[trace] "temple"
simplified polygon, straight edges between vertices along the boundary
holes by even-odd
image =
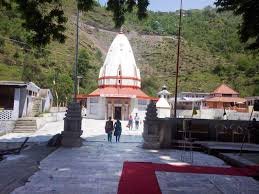
[[[137,112],[141,119],[144,119],[147,106],[152,98],[150,97],[141,90],[141,81],[140,72],[136,64],[133,52],[130,44],[125,34],[121,32],[116,36],[111,45],[106,56],[104,63],[100,70],[99,74],[98,83],[98,88],[90,94],[80,94],[77,96],[77,100],[86,105],[87,109],[86,113],[88,118],[97,119],[106,119],[111,116],[114,119],[127,120],[131,114],[134,118],[134,116]]]
[[[239,97],[239,93],[231,88],[227,85],[226,84],[222,84],[216,88],[210,95],[210,96],[203,101],[203,108],[216,109],[222,109],[224,108],[229,110],[233,110],[239,112],[248,112],[248,107],[246,101],[246,99]]]

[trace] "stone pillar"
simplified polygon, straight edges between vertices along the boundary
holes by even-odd
[[[152,101],[151,101],[147,108],[146,117],[144,123],[143,139],[144,140],[143,144],[143,148],[150,149],[159,149],[160,147],[160,141],[159,143],[160,138],[159,136],[160,130],[159,132],[160,124],[157,115],[157,111],[155,103]]]
[[[64,119],[64,131],[62,131],[62,146],[67,147],[80,147],[82,144],[82,138],[80,137],[82,134],[81,125],[82,119],[81,112],[80,103],[76,102],[73,102],[68,105],[66,116]]]
[[[112,99],[111,113],[111,116],[113,120],[114,118],[114,99]]]
[[[14,95],[14,102],[13,106],[12,119],[14,119],[14,120],[18,119],[19,115],[19,111],[20,97],[20,88],[15,88]]]

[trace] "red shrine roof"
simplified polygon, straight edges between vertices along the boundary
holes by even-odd
[[[141,89],[137,88],[123,87],[124,88],[116,87],[107,87],[103,88],[99,88],[94,91],[88,95],[82,94],[77,95],[77,99],[81,99],[89,97],[99,96],[104,97],[108,97],[125,98],[136,98],[145,99],[158,100],[155,98],[151,97],[144,93]]]
[[[232,103],[230,102],[238,103],[242,103],[246,102],[246,99],[237,97],[213,97],[206,99],[203,101],[210,102],[227,102]]]
[[[216,88],[212,93],[213,94],[230,94],[236,95],[240,94],[225,84],[222,84]]]

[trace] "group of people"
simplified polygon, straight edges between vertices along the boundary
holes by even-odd
[[[122,127],[121,123],[119,119],[118,118],[114,124],[110,116],[107,122],[106,120],[105,128],[105,132],[107,133],[108,138],[108,142],[112,142],[112,138],[113,132],[114,130],[114,135],[116,138],[116,142],[120,142],[120,139],[122,131]],[[138,129],[139,127],[140,122],[140,118],[136,112],[136,114],[134,118],[135,124],[135,128]],[[130,114],[129,120],[127,126],[131,131],[133,128],[133,119],[131,115]]]
[[[139,128],[140,120],[140,116],[139,118],[138,114],[137,112],[134,118],[135,124],[135,129],[138,129]],[[132,130],[133,128],[133,117],[130,115],[127,127],[130,129],[128,130]]]
[[[116,142],[119,142],[120,141],[121,131],[122,133],[122,128],[121,123],[119,119],[118,118],[114,124],[113,125],[113,120],[112,122],[111,118],[110,116],[107,122],[106,120],[105,131],[107,134],[108,138],[108,142],[112,142],[112,135],[114,130],[114,135],[116,138]]]

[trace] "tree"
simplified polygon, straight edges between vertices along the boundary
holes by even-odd
[[[233,11],[235,15],[241,15],[243,20],[241,25],[240,26],[239,33],[241,42],[249,44],[247,48],[250,49],[255,50],[259,49],[259,1],[257,0],[218,0],[214,3],[219,9],[217,10],[222,11],[230,10]]]
[[[61,43],[64,43],[66,37],[64,33],[66,29],[66,25],[67,19],[64,14],[62,3],[65,0],[4,0],[0,0],[0,10],[7,9],[16,9],[20,12],[21,16],[24,21],[23,25],[27,31],[32,32],[32,36],[31,41],[35,46],[40,47],[44,47],[52,41],[57,41]],[[140,19],[146,17],[147,13],[147,7],[149,3],[149,0],[108,0],[107,9],[112,11],[114,14],[113,18],[115,22],[115,27],[121,27],[125,20],[124,16],[127,12],[131,12],[136,5],[138,11],[137,14]],[[92,9],[95,5],[98,5],[95,0],[77,0],[78,9],[81,11],[88,11]]]
[[[85,74],[87,74],[89,68],[93,68],[90,63],[90,57],[88,53],[87,53],[85,49],[83,49],[79,51],[78,64],[78,74],[81,75],[85,76]]]

